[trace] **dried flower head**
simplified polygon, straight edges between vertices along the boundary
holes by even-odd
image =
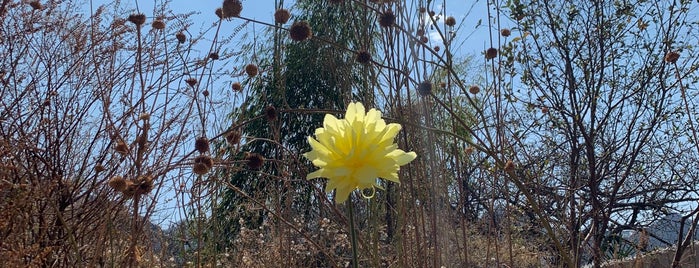
[[[359,50],[356,56],[356,61],[362,64],[367,64],[371,63],[372,57],[371,59],[371,55],[368,51],[364,50]]]
[[[145,176],[140,176],[138,179],[138,186],[136,190],[136,194],[146,194],[150,192],[154,187],[154,180],[152,176],[148,175],[143,175]]]
[[[511,35],[511,30],[508,28],[502,28],[500,32],[502,36],[507,37]]]
[[[122,191],[121,191],[125,198],[129,198],[135,195],[137,191],[138,185],[137,185],[131,180],[126,180],[126,188]]]
[[[497,57],[498,51],[496,48],[491,48],[493,47],[486,49],[485,55],[486,59],[495,59],[493,58]]]
[[[425,80],[418,85],[417,91],[419,95],[424,96],[429,96],[432,91],[432,83],[430,82],[431,81]]]
[[[325,115],[323,127],[315,129],[315,138],[309,136],[308,141],[313,150],[304,154],[319,169],[307,175],[307,179],[320,178],[327,178],[326,193],[336,189],[335,201],[342,204],[355,189],[374,189],[377,185],[376,178],[381,178],[395,182],[399,182],[398,174],[400,167],[409,163],[418,156],[413,152],[408,153],[399,149],[394,141],[402,126],[396,123],[386,124],[378,110],[372,109],[367,112],[361,103],[350,103],[344,119],[339,119],[329,113]]]
[[[261,155],[257,153],[246,153],[245,156],[245,160],[247,161],[247,165],[250,169],[255,170],[256,170],[260,169],[263,165],[265,161],[265,158]]]
[[[507,161],[504,166],[504,170],[507,172],[513,172],[515,169],[515,165],[512,160],[507,160]]]
[[[382,13],[379,18],[379,25],[383,27],[390,27],[394,25],[396,21],[396,17],[392,10],[389,9]]]
[[[236,82],[232,83],[231,87],[234,92],[238,92],[242,91],[242,86],[239,82]]]
[[[436,46],[433,48],[435,52],[439,52],[441,48],[439,47],[441,46]]]
[[[220,57],[218,53],[217,52],[213,52],[209,54],[209,58],[213,60],[218,60]]]
[[[198,152],[203,153],[208,152],[210,149],[210,143],[208,138],[201,136],[203,137],[200,137],[196,138],[195,143],[195,148]]]
[[[428,43],[429,40],[428,37],[427,37],[423,35],[423,36],[420,37],[420,41],[423,43]]]
[[[229,146],[233,146],[238,144],[241,141],[242,135],[240,131],[236,129],[235,129],[228,131],[225,135],[226,142],[227,142]]]
[[[43,5],[38,1],[33,1],[29,2],[29,5],[35,10],[39,10],[43,9]]]
[[[108,181],[108,185],[113,189],[117,191],[122,192],[127,189],[127,183],[125,179],[123,177],[119,176],[114,176]]]
[[[217,8],[215,11],[216,16],[220,19],[223,19],[223,12],[222,8]]]
[[[155,29],[160,30],[164,29],[166,25],[165,25],[164,21],[160,19],[157,19],[152,22],[152,27]]]
[[[478,94],[480,91],[480,87],[477,85],[473,85],[469,88],[469,92],[472,94]]]
[[[253,77],[257,75],[259,70],[258,71],[258,67],[254,64],[249,64],[245,66],[245,70],[246,74],[250,77]]]
[[[542,107],[541,110],[541,112],[545,114],[548,113],[549,109],[548,107]]]
[[[139,120],[148,121],[150,118],[150,114],[146,112],[139,114]]]
[[[424,7],[419,7],[418,11],[420,12],[418,13],[424,13],[428,10]]]
[[[211,94],[210,93],[208,89],[206,89],[202,91],[202,95],[205,97],[207,97]]]
[[[239,17],[242,11],[242,4],[240,0],[224,0],[222,5],[223,17],[226,18]]]
[[[449,16],[445,19],[445,23],[447,26],[451,26],[451,27],[455,26],[456,22],[456,20],[453,16]]]
[[[420,28],[416,31],[416,35],[419,36],[424,36],[425,32],[424,28]]]
[[[672,63],[676,63],[678,60],[680,56],[680,54],[679,53],[675,51],[671,51],[666,54],[664,60],[667,62]]]
[[[206,155],[200,155],[196,157],[195,156],[194,161],[193,171],[195,174],[202,175],[208,173],[213,166],[214,163],[212,158],[210,156]]]
[[[96,173],[98,173],[106,170],[106,169],[102,164],[99,164],[95,165],[94,169]]]
[[[185,43],[187,39],[186,35],[182,32],[178,32],[176,35],[176,38],[180,44],[181,44]]]
[[[189,86],[194,87],[197,83],[198,82],[196,78],[191,77],[185,80],[185,81]]]
[[[290,38],[295,41],[302,41],[307,39],[311,37],[312,35],[312,31],[310,25],[305,21],[298,21],[293,23],[291,27],[289,29]]]
[[[290,10],[284,9],[283,8],[275,11],[274,15],[275,23],[281,24],[285,24],[290,19],[291,15],[289,11]]]
[[[201,163],[195,163],[193,166],[193,172],[198,175],[203,175],[207,174],[210,170],[205,164]]]
[[[123,155],[127,155],[129,152],[129,146],[122,140],[118,140],[115,146],[115,151],[120,154]]]
[[[140,26],[144,24],[146,20],[146,16],[144,14],[140,13],[136,14],[133,14],[129,15],[127,19],[128,21],[133,23],[137,26]]]
[[[276,108],[274,106],[270,105],[266,107],[264,111],[265,115],[265,118],[269,121],[276,121],[278,117]]]

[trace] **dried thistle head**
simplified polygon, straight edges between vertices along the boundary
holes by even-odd
[[[129,198],[133,197],[136,194],[138,187],[132,180],[126,180],[126,187],[122,192],[125,198]]]
[[[259,169],[264,165],[265,159],[263,156],[257,153],[246,153],[245,156],[245,160],[247,161],[247,165],[250,169],[254,170],[258,170]]]
[[[206,155],[200,155],[194,158],[193,172],[198,175],[203,175],[209,172],[213,166],[214,163],[212,158],[210,156]]]
[[[154,187],[154,180],[152,176],[148,175],[143,175],[138,178],[138,186],[136,190],[136,194],[146,194],[150,192]]]
[[[187,39],[186,35],[182,32],[178,32],[175,36],[176,36],[176,38],[180,44],[181,44],[185,43]]]
[[[264,111],[265,115],[265,118],[269,121],[276,121],[278,117],[276,108],[272,105],[270,105],[266,107]]]
[[[452,27],[455,26],[456,22],[456,19],[452,16],[448,16],[445,20],[445,24],[448,26]]]
[[[223,17],[223,12],[222,8],[217,8],[215,11],[216,16],[220,19],[224,18]]]
[[[226,141],[230,147],[238,144],[241,141],[242,135],[240,131],[236,129],[235,129],[228,131],[225,136]]]
[[[382,27],[390,27],[394,25],[396,21],[396,17],[392,10],[389,9],[382,13],[379,17],[379,25]]]
[[[139,114],[139,120],[146,121],[148,121],[150,118],[150,114],[146,112]]]
[[[423,43],[428,43],[429,40],[428,37],[427,37],[423,35],[424,36],[420,36],[420,41]]]
[[[141,13],[136,13],[138,14],[132,14],[128,16],[127,20],[130,22],[131,22],[137,26],[140,26],[144,24],[146,20],[146,16],[145,15]]]
[[[515,169],[515,165],[512,160],[507,160],[507,161],[504,166],[504,170],[507,172],[513,172]]]
[[[126,155],[129,154],[129,146],[122,140],[118,140],[114,148],[116,152],[122,155]]]
[[[245,66],[245,71],[249,77],[253,77],[257,75],[259,70],[258,71],[258,67],[254,64],[249,64]]]
[[[498,54],[498,50],[495,48],[491,47],[486,50],[485,55],[486,59],[492,59],[496,58]]]
[[[95,172],[97,173],[105,171],[107,169],[101,164],[96,164],[94,168]]]
[[[674,51],[669,51],[665,56],[664,60],[669,63],[676,63],[678,60],[680,56],[680,55],[678,52]]]
[[[117,191],[122,192],[127,189],[127,183],[125,179],[123,177],[119,176],[114,176],[108,181],[108,185],[113,189]]]
[[[312,31],[310,25],[305,21],[298,21],[293,23],[291,27],[289,29],[289,34],[291,39],[295,41],[302,41],[307,39],[311,37],[312,35]]]
[[[210,170],[205,164],[201,163],[195,163],[193,166],[193,172],[198,175],[203,175],[207,174]]]
[[[502,28],[500,32],[503,37],[509,37],[511,34],[511,30],[508,28]]]
[[[480,87],[477,85],[471,85],[473,86],[469,87],[469,92],[472,94],[478,94],[480,91]]]
[[[208,152],[210,149],[210,143],[208,138],[204,137],[197,137],[195,141],[195,148],[198,152],[203,153]]]
[[[194,87],[197,83],[198,82],[196,78],[191,77],[185,80],[185,81],[189,86]]]
[[[290,19],[291,15],[289,11],[290,10],[284,9],[283,8],[275,11],[274,15],[275,23],[281,24],[285,24]]]
[[[242,86],[239,82],[236,82],[232,83],[231,87],[234,92],[238,92],[242,91]]]
[[[241,13],[243,8],[242,4],[240,0],[224,0],[223,2],[222,9],[222,13],[224,18],[226,18],[239,17]]]
[[[429,96],[432,91],[432,83],[430,82],[431,81],[425,80],[418,85],[417,91],[419,95],[424,96]]]
[[[152,25],[153,28],[157,30],[161,30],[165,28],[165,22],[161,19],[157,19],[153,21],[151,25]]]
[[[209,58],[213,60],[218,60],[220,57],[218,53],[217,52],[213,52],[209,54]]]
[[[38,1],[33,1],[29,2],[29,5],[35,10],[39,10],[43,9],[43,5]]]
[[[359,52],[358,50],[356,57],[356,61],[362,64],[367,64],[371,63],[372,57],[371,59],[371,55],[368,51],[364,50],[360,50]]]

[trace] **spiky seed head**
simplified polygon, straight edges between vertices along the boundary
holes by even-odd
[[[224,18],[223,17],[223,12],[222,8],[217,8],[215,11],[216,16],[220,19]]]
[[[512,160],[508,160],[505,164],[504,166],[504,170],[507,172],[513,172],[515,169],[515,165]]]
[[[154,187],[154,180],[152,176],[148,175],[143,175],[145,176],[140,176],[138,180],[138,186],[136,190],[136,194],[146,194],[150,192]]]
[[[491,47],[486,50],[485,55],[486,59],[488,59],[488,60],[496,58],[498,54],[498,50],[495,48]]]
[[[122,140],[118,140],[115,146],[115,151],[120,154],[123,155],[127,155],[129,152],[129,146]]]
[[[382,13],[379,18],[379,25],[383,27],[390,27],[394,25],[396,21],[396,17],[392,10],[389,9]]]
[[[204,175],[208,173],[210,169],[204,164],[202,163],[195,163],[193,166],[193,172],[198,175]]]
[[[290,10],[284,9],[283,8],[275,11],[274,15],[275,23],[281,24],[285,24],[290,19],[291,15],[289,11]]]
[[[680,56],[680,54],[679,53],[675,51],[671,51],[666,54],[664,60],[667,62],[672,63],[676,63],[678,60]]]
[[[133,14],[129,15],[127,19],[128,21],[133,23],[137,26],[140,26],[144,24],[146,20],[146,16],[144,14],[140,13],[136,14]]]
[[[480,91],[480,87],[477,85],[473,85],[469,88],[469,92],[472,94],[478,94]]]
[[[238,144],[241,140],[242,137],[241,132],[236,129],[235,129],[228,131],[225,136],[226,141],[230,147]]]
[[[249,77],[253,77],[257,75],[259,70],[258,71],[258,67],[254,64],[250,64],[246,65],[245,69],[246,75],[247,73]]]
[[[511,30],[508,28],[502,28],[500,32],[503,37],[509,37],[511,34]]]
[[[35,10],[39,10],[43,9],[43,5],[38,1],[33,1],[29,2],[29,5]]]
[[[186,35],[182,32],[178,32],[176,35],[176,38],[180,44],[181,44],[185,43],[187,39]]]
[[[207,97],[211,94],[210,93],[208,89],[206,89],[202,91],[202,95],[205,97]]]
[[[257,153],[246,153],[245,160],[247,161],[247,165],[250,169],[255,170],[256,170],[260,169],[263,165],[265,161],[265,158],[261,155]]]
[[[131,180],[126,180],[126,187],[122,192],[125,198],[130,198],[134,196],[136,194],[138,186]]]
[[[201,136],[203,137],[200,137],[196,138],[195,143],[195,148],[198,152],[203,153],[205,153],[209,151],[210,149],[210,143],[208,138]]]
[[[96,164],[94,168],[95,172],[99,173],[100,172],[104,171],[107,169],[101,164]]]
[[[423,43],[428,43],[429,40],[428,37],[427,37],[423,35],[423,36],[420,37],[420,41]]]
[[[441,48],[439,47],[441,46],[436,46],[433,48],[435,52],[439,52]]]
[[[223,17],[226,18],[239,17],[241,13],[243,8],[242,4],[240,0],[224,0],[222,5]]]
[[[209,58],[213,60],[218,60],[220,57],[218,53],[217,52],[213,52],[209,54]]]
[[[166,25],[162,19],[157,19],[152,22],[152,27],[155,29],[160,30],[164,29]]]
[[[238,92],[242,91],[242,86],[239,82],[236,82],[232,83],[231,87],[234,92]]]
[[[185,80],[185,81],[189,86],[193,87],[197,84],[198,80],[192,77],[191,77]]]
[[[310,25],[305,21],[298,21],[293,23],[291,27],[289,29],[290,38],[295,41],[302,41],[307,39],[311,37],[312,35],[312,31]]]
[[[445,20],[445,24],[448,26],[452,27],[455,26],[456,22],[456,19],[452,16],[448,16]]]
[[[123,177],[119,176],[114,176],[108,181],[108,185],[113,189],[117,191],[122,192],[127,188],[127,183],[125,179]]]
[[[212,158],[210,156],[206,155],[200,155],[194,158],[194,163],[197,164],[203,164],[207,169],[211,169],[212,168],[214,163]]]
[[[267,106],[264,111],[265,113],[265,118],[269,121],[276,121],[278,117],[276,108],[274,106],[270,105],[271,106]]]
[[[356,61],[362,64],[367,64],[371,63],[372,57],[371,59],[371,55],[368,51],[364,50],[361,50],[357,53],[356,57]]]
[[[429,96],[432,91],[432,83],[430,82],[431,81],[425,80],[418,85],[417,91],[419,95],[424,96]]]

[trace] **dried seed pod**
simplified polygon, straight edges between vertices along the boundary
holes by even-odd
[[[515,166],[512,160],[508,160],[505,164],[504,166],[504,170],[507,172],[513,172],[515,170]]]
[[[129,154],[129,146],[122,140],[118,140],[114,148],[116,152],[122,155],[126,155]]]
[[[185,43],[187,39],[186,35],[182,32],[178,32],[176,35],[176,38],[180,44],[181,44]]]
[[[387,10],[381,14],[379,18],[379,25],[383,27],[390,27],[394,25],[396,21],[396,17],[392,10]]]
[[[285,24],[290,19],[291,15],[288,9],[279,9],[274,12],[275,23],[281,24]]]
[[[208,138],[204,137],[197,137],[195,141],[195,148],[198,152],[203,153],[205,153],[209,151],[210,149],[210,143]]]
[[[136,190],[136,194],[146,194],[150,192],[154,187],[154,180],[152,176],[148,175],[143,175],[145,176],[140,176],[138,180],[138,186]]]
[[[234,92],[238,92],[242,91],[242,86],[239,82],[236,82],[232,83],[231,87]]]
[[[261,155],[257,153],[246,153],[245,159],[247,162],[248,167],[253,170],[257,170],[261,168],[265,162],[265,158]]]
[[[259,70],[258,71],[258,67],[254,64],[247,64],[245,68],[245,72],[247,73],[249,77],[253,77],[257,75]]]
[[[127,183],[125,179],[123,177],[119,176],[114,176],[108,181],[108,185],[113,189],[117,191],[122,192],[127,189]]]
[[[243,9],[242,4],[240,0],[224,0],[223,3],[222,8],[222,12],[223,18],[226,18],[239,17]]]
[[[152,27],[155,29],[160,30],[164,29],[166,25],[165,25],[164,21],[160,19],[157,19],[152,22]]]
[[[676,63],[678,60],[680,56],[680,54],[679,53],[675,51],[672,51],[667,53],[664,59],[667,62],[672,63]]]
[[[298,21],[293,23],[291,27],[289,29],[289,34],[291,39],[295,41],[302,41],[307,39],[311,37],[312,35],[312,31],[310,25],[305,21]]]
[[[417,91],[419,95],[424,96],[429,96],[432,91],[432,83],[430,82],[431,81],[425,80],[418,85]]]
[[[140,13],[136,14],[132,14],[128,16],[127,20],[130,22],[131,22],[137,26],[140,26],[144,24],[146,20],[146,16],[144,14]]]
[[[496,58],[498,54],[498,50],[495,48],[491,48],[493,47],[486,49],[485,55],[486,59],[492,59]]]
[[[191,77],[185,80],[185,81],[189,86],[194,87],[197,83],[198,82],[197,79]]]
[[[209,54],[209,58],[213,60],[218,60],[220,57],[218,53],[217,52],[213,52]]]
[[[29,2],[29,5],[35,10],[39,10],[43,9],[43,5],[38,1],[33,1]]]
[[[241,140],[242,136],[240,132],[236,129],[232,130],[230,130],[230,131],[226,133],[225,138],[229,146],[233,146],[238,144]]]
[[[357,54],[356,57],[356,61],[362,64],[367,64],[371,63],[371,55],[368,51],[364,50],[360,50]]]
[[[452,27],[455,26],[456,22],[456,19],[452,16],[448,16],[445,20],[445,24],[448,26]]]
[[[472,94],[478,94],[480,91],[480,87],[476,85],[472,85],[469,89],[469,92]]]
[[[511,30],[508,28],[502,28],[500,32],[502,36],[507,37],[511,35]]]

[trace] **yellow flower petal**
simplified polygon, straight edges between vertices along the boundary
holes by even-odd
[[[349,103],[344,119],[339,119],[332,115],[327,114],[324,119],[323,127],[315,129],[315,138],[308,136],[308,141],[313,151],[302,154],[320,169],[308,174],[307,179],[324,177],[328,179],[326,191],[336,190],[335,198],[337,203],[342,203],[347,199],[351,192],[357,189],[380,188],[377,184],[377,177],[399,183],[398,173],[400,166],[406,165],[418,156],[413,152],[408,153],[399,149],[394,140],[401,128],[399,123],[386,124],[381,117],[381,112],[375,109],[370,109],[367,113],[364,106],[360,103]]]

